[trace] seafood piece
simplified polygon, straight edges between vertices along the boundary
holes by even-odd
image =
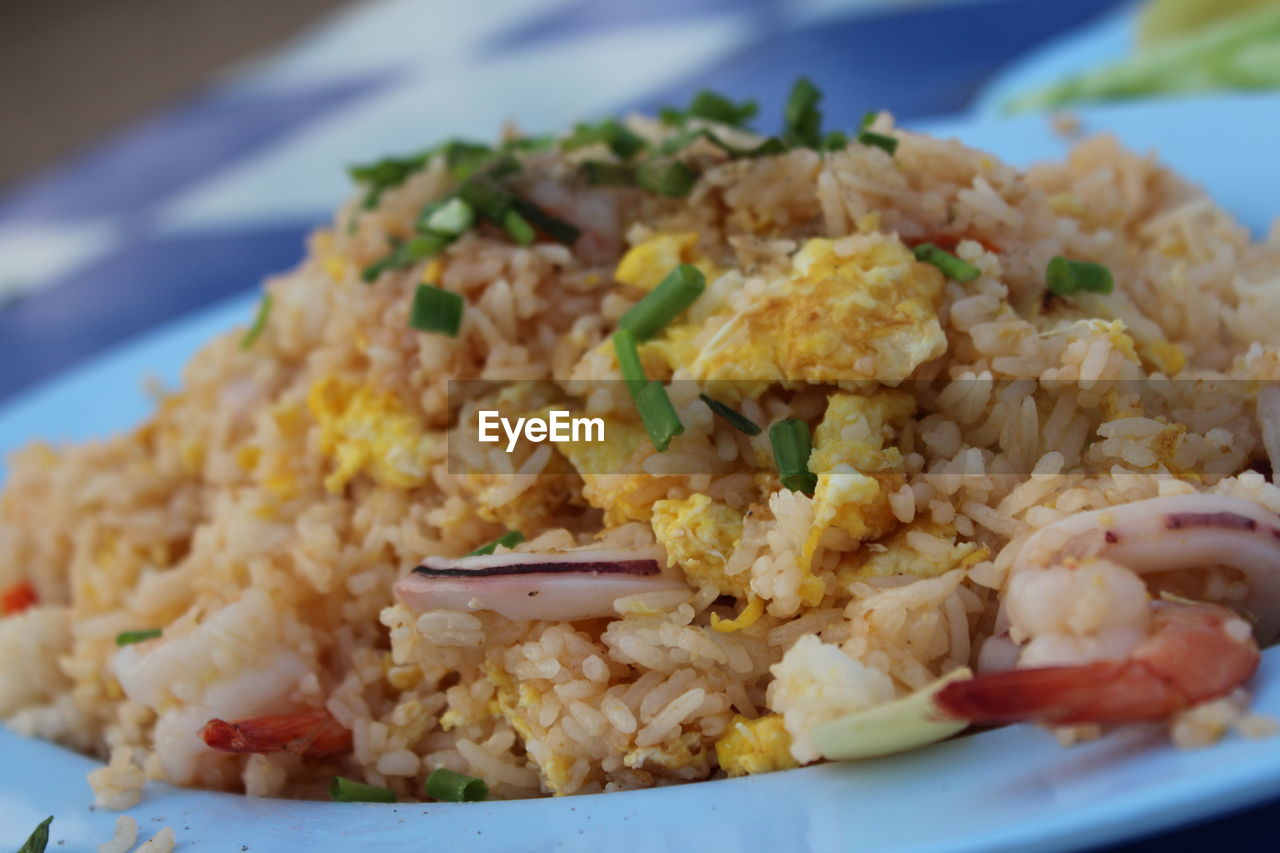
[[[1029,538],[1015,558],[1013,572],[1049,567],[1069,559],[1081,561],[1102,556],[1139,574],[1210,566],[1229,566],[1242,572],[1249,582],[1249,593],[1242,605],[1255,617],[1254,633],[1263,645],[1280,638],[1280,517],[1249,500],[1220,495],[1190,494],[1154,498],[1077,514],[1045,526]]]
[[[937,693],[949,685],[970,679],[973,673],[966,667],[961,667],[903,698],[844,716],[815,727],[811,734],[813,744],[822,757],[834,760],[845,760],[875,757],[913,750],[943,740],[961,731],[969,725],[967,719],[948,716],[936,701]]]
[[[217,718],[209,720],[199,734],[206,745],[219,751],[231,753],[262,753],[285,752],[307,756],[324,756],[351,750],[352,733],[340,724],[323,707],[299,712],[249,718],[230,723]]]
[[[490,610],[512,620],[573,620],[616,615],[612,603],[618,598],[639,593],[689,588],[679,569],[664,569],[659,547],[628,549],[584,549],[537,553],[513,552],[453,559],[428,558],[407,577],[396,582],[393,592],[402,603],[415,611],[448,610],[467,611]]]
[[[1153,602],[1149,633],[1124,660],[1098,660],[1076,665],[1036,667],[982,675],[972,680],[952,682],[936,694],[935,702],[945,713],[983,725],[1027,721],[1051,725],[1135,723],[1157,721],[1197,704],[1224,696],[1246,682],[1256,670],[1261,655],[1247,623],[1229,610],[1218,605]]]
[[[17,614],[38,603],[38,596],[35,589],[29,582],[20,581],[0,591],[0,616],[5,616]]]

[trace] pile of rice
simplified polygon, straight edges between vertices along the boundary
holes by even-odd
[[[1012,556],[1030,532],[1071,512],[1197,490],[1240,496],[1280,512],[1280,491],[1267,482],[1253,394],[1242,381],[1192,387],[1191,379],[1280,379],[1280,231],[1261,244],[1189,183],[1104,136],[1083,141],[1064,162],[1020,171],[959,143],[901,131],[883,114],[873,129],[899,140],[895,154],[864,144],[731,161],[704,150],[702,175],[688,198],[667,199],[630,187],[587,186],[572,167],[595,150],[523,153],[522,194],[585,230],[573,248],[546,241],[522,248],[496,230],[472,230],[441,255],[365,283],[360,272],[410,231],[421,208],[454,186],[439,156],[365,210],[358,197],[313,236],[300,266],[265,283],[274,303],[261,337],[242,349],[242,330],[212,340],[142,426],[111,440],[70,447],[31,446],[15,454],[0,502],[0,586],[32,584],[39,604],[0,620],[0,716],[10,728],[111,759],[95,781],[102,803],[127,807],[146,778],[262,796],[320,796],[336,773],[421,799],[425,777],[440,766],[483,778],[498,798],[622,790],[793,766],[818,757],[806,734],[815,722],[894,699],[972,660],[993,619]],[[608,342],[619,318],[663,272],[683,260],[708,272],[708,296],[730,313],[774,294],[813,237],[837,257],[888,256],[925,241],[948,245],[982,274],[965,285],[935,277],[920,322],[937,337],[920,363],[817,365],[796,376],[753,376],[719,363],[726,378],[763,381],[729,401],[760,425],[795,416],[815,427],[815,497],[781,487],[765,434],[750,438],[697,406],[694,381],[670,386],[686,430],[663,455],[648,446],[618,468],[566,446],[450,460],[445,434],[472,410],[449,403],[448,380],[547,380],[582,410],[626,421],[633,404],[606,382],[619,376]],[[620,599],[612,620],[513,622],[490,612],[413,612],[393,600],[392,585],[428,555],[459,556],[511,529],[523,532],[532,551],[596,541],[658,542],[690,578],[689,589]],[[309,759],[290,753],[231,755],[207,749],[196,733],[213,716],[228,720],[324,705],[354,736],[351,754]],[[1054,255],[1103,263],[1115,274],[1115,294],[1047,299],[1043,271]],[[407,325],[412,295],[424,279],[465,297],[459,337],[417,332]],[[644,351],[650,376],[703,381],[718,374],[662,337]],[[842,499],[830,470],[841,463],[866,491]],[[758,601],[764,613],[736,631],[711,628]],[[711,335],[718,317],[696,303],[684,325]],[[117,633],[160,627],[163,637],[119,648]],[[628,125],[650,140],[672,131],[637,116]],[[824,441],[822,424],[838,398],[849,410]],[[1189,743],[1203,734],[1192,718],[1176,728]]]

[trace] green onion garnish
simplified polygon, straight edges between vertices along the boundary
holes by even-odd
[[[433,232],[416,235],[410,241],[393,240],[393,249],[390,254],[366,267],[362,272],[362,279],[367,283],[372,283],[384,272],[391,269],[399,269],[443,251],[453,239],[451,236]]]
[[[689,166],[677,160],[663,165],[658,162],[650,162],[643,165],[637,172],[636,181],[640,187],[664,196],[674,198],[682,198],[688,196],[698,177]]]
[[[782,138],[789,147],[799,146],[817,148],[821,142],[822,111],[817,107],[823,95],[812,82],[803,76],[795,81],[784,110],[785,129]]]
[[[812,449],[809,427],[804,421],[796,419],[787,419],[775,423],[770,427],[769,434],[777,469],[784,487],[812,496],[817,486],[817,476],[808,470],[808,460]]]
[[[474,221],[474,213],[469,204],[461,198],[454,197],[446,201],[427,216],[424,223],[427,229],[436,232],[453,236],[459,235],[470,229]]]
[[[397,800],[395,793],[389,789],[371,785],[335,775],[329,789],[330,800],[338,802],[370,802],[393,803]]]
[[[705,290],[705,278],[700,270],[690,264],[680,264],[671,271],[658,286],[651,291],[639,302],[625,313],[619,323],[619,327],[633,332],[638,343],[648,340],[664,328],[667,324],[691,305]]]
[[[614,348],[620,371],[633,398],[637,396],[648,382],[638,350],[634,334],[630,330],[620,329],[613,334]]]
[[[615,119],[610,118],[595,124],[578,123],[571,134],[561,142],[561,149],[571,150],[595,143],[604,143],[618,156],[625,160],[645,147],[645,141],[641,137],[629,130]]]
[[[116,645],[120,647],[127,646],[162,636],[163,630],[159,628],[120,632],[115,639]]]
[[[426,793],[431,797],[442,802],[482,802],[488,797],[488,786],[483,780],[443,768],[437,768],[428,778],[425,785]]]
[[[438,333],[453,337],[457,336],[460,326],[464,308],[464,301],[460,294],[427,284],[422,284],[416,289],[410,311],[409,322],[410,327],[425,332]]]
[[[975,266],[949,253],[932,243],[925,243],[914,247],[914,254],[917,260],[936,266],[948,279],[961,283],[966,283],[978,277],[980,270]]]
[[[239,345],[242,350],[249,350],[264,330],[273,305],[272,295],[268,293],[264,295],[259,304],[254,320],[241,339]]]
[[[899,142],[896,138],[864,129],[859,132],[858,137],[858,142],[868,145],[880,148],[885,151],[891,156],[895,154]]]
[[[502,546],[510,549],[525,541],[524,535],[518,531],[511,530],[494,540],[466,554],[467,557],[476,556],[492,555],[498,546]]]
[[[842,131],[831,131],[824,135],[821,146],[822,149],[828,151],[836,151],[845,148],[848,142],[847,134]]]
[[[638,393],[633,394],[633,398],[652,443],[659,452],[666,452],[672,438],[683,433],[684,428],[668,396],[665,386],[657,381],[650,381],[641,388]]]
[[[1049,262],[1046,272],[1047,287],[1050,291],[1060,296],[1070,296],[1082,291],[1103,294],[1111,293],[1114,286],[1114,279],[1109,269],[1103,265],[1084,261],[1073,261],[1061,256],[1056,256]]]
[[[703,89],[696,94],[687,110],[667,108],[660,111],[661,120],[667,124],[679,124],[690,118],[700,118],[736,127],[741,127],[758,113],[758,103],[754,100],[746,100],[738,104],[724,96],[709,90]]]
[[[501,225],[505,214],[509,206],[510,196],[491,182],[476,177],[463,183],[457,190],[457,195],[469,205],[475,213],[496,224]]]
[[[623,164],[604,161],[585,161],[581,167],[588,183],[594,186],[633,185],[636,181],[635,169]]]
[[[43,821],[36,827],[17,853],[44,853],[48,844],[50,823],[54,820],[52,815]]]
[[[563,245],[572,246],[580,236],[581,232],[577,226],[553,216],[549,214],[535,204],[521,198],[513,197],[510,202],[512,208],[532,225]]]
[[[505,213],[502,222],[502,227],[516,244],[523,247],[531,245],[535,241],[536,233],[533,227],[519,212],[512,208]]]
[[[446,165],[454,179],[460,181],[465,179],[488,163],[497,154],[489,146],[479,143],[471,143],[459,140],[453,140],[444,144],[442,149]]]
[[[421,169],[434,152],[434,148],[414,155],[399,158],[393,157],[384,158],[373,163],[349,167],[348,171],[352,179],[368,187],[363,203],[365,210],[375,207],[383,192],[404,182],[410,174]]]
[[[702,393],[699,398],[717,415],[724,419],[735,429],[749,436],[755,436],[761,433],[761,428],[752,421],[732,408]]]

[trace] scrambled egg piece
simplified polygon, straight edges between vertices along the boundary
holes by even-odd
[[[743,531],[743,519],[741,514],[727,505],[714,501],[706,494],[693,494],[687,498],[659,500],[652,505],[651,525],[658,542],[664,547],[669,562],[679,565],[694,584],[711,583],[722,593],[744,598],[748,595],[748,573],[744,572],[732,578],[724,574],[724,566]]]
[[[701,762],[705,767],[705,757],[700,750],[701,735],[694,730],[682,734],[671,744],[645,747],[636,747],[628,751],[623,758],[624,766],[634,769],[651,769],[655,767],[675,771]]]
[[[791,737],[786,730],[781,714],[770,714],[751,721],[740,715],[735,715],[727,731],[715,744],[716,755],[720,765],[730,776],[737,776],[774,771],[796,767],[797,763],[790,753]]]
[[[989,558],[991,554],[988,548],[972,542],[955,542],[956,531],[952,528],[924,519],[918,519],[902,527],[875,545],[863,548],[842,564],[839,571],[841,585],[874,577],[909,575],[921,578],[937,577],[958,568],[967,568]],[[908,535],[915,530],[952,541],[944,557],[927,558],[908,543]]]
[[[792,273],[757,296],[748,307],[730,315],[718,313],[707,322],[712,334],[692,335],[678,326],[668,330],[669,344],[661,350],[673,367],[686,367],[694,378],[754,380],[761,391],[770,382],[796,381],[836,383],[867,380],[892,382],[908,378],[917,366],[943,354],[947,342],[937,316],[943,290],[943,277],[936,268],[916,261],[913,254],[898,240],[863,238],[850,256],[841,257],[830,239],[812,239],[794,256]]]
[[[630,521],[649,522],[654,502],[667,497],[672,488],[683,489],[683,477],[640,474],[638,463],[643,457],[655,452],[643,424],[628,417],[613,415],[606,419],[605,442],[572,441],[556,442],[557,449],[564,455],[583,478],[582,496],[591,506],[604,510],[606,527],[617,526]],[[636,473],[616,473],[630,471]]]
[[[338,494],[357,474],[366,473],[381,485],[399,488],[411,488],[422,485],[429,478],[426,461],[435,440],[423,430],[419,421],[394,393],[379,391],[330,376],[313,383],[308,395],[308,408],[321,429],[320,447],[322,452],[334,459],[336,467],[324,480],[325,489]]]
[[[814,523],[807,540],[803,556],[805,566],[809,563],[825,532],[831,528],[840,529],[855,543],[882,536],[897,524],[889,503],[889,494],[901,486],[903,461],[899,449],[884,446],[913,412],[916,404],[909,394],[896,390],[870,395],[838,393],[831,396],[823,420],[815,432],[815,447],[809,459],[810,469],[819,477],[813,503]]]
[[[654,288],[679,264],[688,263],[698,267],[708,279],[713,278],[716,271],[711,263],[697,253],[696,248],[699,237],[697,232],[658,233],[631,248],[619,262],[614,275],[616,281],[648,291]]]

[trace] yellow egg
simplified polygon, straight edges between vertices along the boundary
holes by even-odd
[[[699,237],[697,232],[658,233],[628,250],[617,266],[614,277],[616,281],[645,290],[652,290],[680,263],[695,264],[709,279],[715,275],[715,267],[697,253],[696,248]]]
[[[916,261],[913,254],[896,239],[867,236],[840,255],[833,240],[812,239],[794,256],[792,272],[755,296],[746,307],[713,315],[696,335],[677,326],[667,331],[667,337],[682,344],[663,353],[698,379],[756,380],[744,393],[756,394],[771,382],[822,382],[897,381],[905,379],[921,364],[943,354],[947,342],[937,317],[944,281],[936,268]]]
[[[745,598],[748,593],[748,572],[731,577],[724,574],[724,566],[742,533],[743,519],[741,514],[727,505],[714,501],[705,494],[694,494],[687,498],[659,500],[653,504],[651,522],[656,539],[665,549],[669,562],[680,566],[690,580],[696,584],[710,583],[723,593]]]
[[[771,714],[752,720],[736,714],[726,732],[715,744],[716,755],[722,769],[731,776],[737,776],[774,771],[796,767],[797,763],[790,753],[791,739],[784,726],[782,717],[778,714]]]
[[[399,488],[412,488],[423,484],[428,479],[427,460],[435,440],[424,431],[419,421],[394,393],[357,385],[334,376],[313,383],[308,395],[308,408],[320,427],[320,450],[334,461],[335,467],[325,479],[324,485],[330,492],[339,493],[357,474],[366,474],[382,485]]]

